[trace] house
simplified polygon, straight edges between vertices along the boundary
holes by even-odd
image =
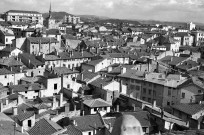
[[[116,64],[114,63],[121,64],[129,64],[129,55],[128,54],[118,53],[108,53],[109,58],[112,64]]]
[[[46,89],[45,88],[42,84],[34,83],[32,84],[22,84],[9,86],[10,93],[16,93],[16,92],[24,96],[26,100],[27,99],[34,99],[39,96],[40,98],[41,96],[41,94],[39,94],[44,92],[40,92]]]
[[[2,126],[1,130],[0,128],[0,133],[3,135],[7,135],[15,133],[17,135],[27,135],[27,132],[25,131],[24,130],[22,126],[21,126],[16,123],[16,124],[14,128],[14,123],[15,121],[8,116],[3,113],[0,113],[0,123]]]
[[[46,37],[52,38],[56,38],[59,43],[61,43],[61,34],[59,29],[49,29],[47,30],[46,31]]]
[[[17,57],[18,55],[19,54],[23,52],[23,51],[15,47],[10,47],[8,46],[6,47],[1,50],[0,51],[0,56],[1,58],[6,57]]]
[[[203,115],[204,110],[204,106],[201,101],[201,103],[186,103],[176,104],[172,106],[172,114],[177,117],[181,119],[185,122],[187,123],[187,124],[190,128],[194,128],[199,129],[201,127],[201,123]]]
[[[192,77],[192,79],[190,79],[184,83],[178,86],[178,87],[180,90],[181,96],[180,103],[197,103],[203,100],[203,96],[202,94],[204,90],[203,87],[204,85],[200,79],[197,78],[199,77]]]
[[[111,66],[111,62],[107,60],[109,59],[106,58],[104,59],[99,59],[90,61],[87,63],[82,63],[81,67],[83,71],[84,70],[87,70],[91,72],[94,72],[95,73],[100,71],[105,68],[107,68],[110,64]]]
[[[35,135],[39,134],[44,135],[42,134],[46,135],[45,134],[47,135],[60,134],[66,131],[68,129],[64,129],[56,123],[50,120],[44,118],[42,119],[35,123],[35,124],[28,132],[29,135]]]
[[[78,46],[81,41],[77,39],[78,38],[71,35],[65,34],[67,35],[62,35],[62,40],[65,45],[66,48],[69,49],[73,50],[77,49]]]
[[[72,122],[73,120],[73,125],[82,132],[83,135],[90,135],[101,134],[106,135],[105,132],[106,129],[102,119],[100,115],[98,114],[94,114],[96,115],[88,115],[76,117],[72,117],[71,120]]]
[[[24,29],[22,32],[22,37],[31,37],[34,33],[36,30],[33,28],[26,28],[28,29]]]
[[[4,31],[0,30],[0,42],[6,45],[11,45],[12,44],[12,40],[15,39],[15,35]]]
[[[194,37],[192,36],[188,33],[176,33],[174,37],[175,38],[180,37],[181,39],[181,46],[192,46],[194,41]]]
[[[0,81],[3,86],[16,85],[19,83],[20,79],[24,77],[26,75],[22,72],[17,72],[11,71],[5,68],[0,68]]]
[[[98,99],[88,99],[83,101],[84,109],[84,114],[87,115],[100,113],[102,117],[104,114],[105,116],[105,114],[110,112],[110,108],[112,105],[100,98],[96,98]]]
[[[34,54],[37,55],[41,53],[48,54],[55,51],[58,51],[61,46],[60,42],[55,38],[51,37],[28,37],[26,40],[26,49],[25,51],[30,54]]]
[[[10,71],[19,72],[23,72],[21,70],[23,66],[23,63],[22,62],[17,60],[13,57],[8,57],[10,58],[4,58],[0,59],[0,67],[3,68],[9,69]]]
[[[90,83],[90,87],[93,88],[93,94],[100,95],[102,99],[110,103],[111,105],[112,103],[112,102],[115,98],[119,96],[119,93],[125,93],[126,95],[127,91],[127,86],[122,84],[121,82],[118,82],[112,79],[107,78],[103,76],[101,77],[96,79]]]

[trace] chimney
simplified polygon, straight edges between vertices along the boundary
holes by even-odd
[[[0,105],[0,112],[3,112],[3,102],[1,102]]]
[[[61,90],[63,94],[63,83],[64,79],[63,81],[64,77],[63,79],[63,74],[61,74]]]
[[[21,129],[21,133],[24,133],[24,129],[22,125]]]
[[[117,105],[116,112],[119,112],[119,105]]]
[[[153,108],[157,107],[156,106],[156,100],[153,100]]]
[[[136,111],[136,105],[135,104],[131,105],[133,106],[133,110]]]
[[[144,110],[145,106],[146,105],[142,103],[142,107],[141,105],[142,110]]]
[[[121,74],[127,73],[126,72],[126,68],[125,67],[121,67]]]
[[[65,111],[66,113],[70,111],[70,103],[66,103],[65,107]]]
[[[23,100],[21,95],[18,95],[18,105],[23,103]]]
[[[9,101],[7,97],[6,100],[6,107],[9,103]]]
[[[10,67],[10,70],[13,71],[13,67]]]
[[[63,105],[63,93],[60,93],[60,107],[64,106]]]
[[[77,126],[77,124],[76,120],[73,120],[73,125],[76,126]]]
[[[164,111],[162,107],[161,112],[161,118],[165,117],[164,116]]]
[[[57,96],[53,95],[53,107],[52,105],[53,109],[54,109],[56,105],[56,97]]]
[[[76,111],[76,105],[74,103],[74,111]]]
[[[198,121],[198,131],[200,129],[201,123],[202,122]]]
[[[31,63],[29,58],[28,63],[29,68],[30,67],[30,63]]]
[[[101,82],[100,87],[102,90],[103,88],[103,84]]]
[[[119,84],[120,86],[119,89],[120,87],[119,91],[121,94],[122,90],[122,80],[120,80],[120,84]]]
[[[81,73],[81,80],[82,82],[84,78],[83,77],[83,73]]]
[[[13,115],[18,115],[18,110],[17,106],[13,107],[12,106]]]
[[[173,61],[173,57],[171,57],[171,63]]]
[[[108,69],[108,73],[112,71],[112,66],[109,66]]]

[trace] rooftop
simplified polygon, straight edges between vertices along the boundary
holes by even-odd
[[[82,103],[85,104],[87,106],[91,108],[100,107],[108,107],[113,106],[104,100],[100,98],[96,98],[98,99],[94,99],[86,100]]]

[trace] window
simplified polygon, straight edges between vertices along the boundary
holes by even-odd
[[[6,42],[8,42],[8,38],[6,38]]]
[[[140,86],[137,86],[137,84],[135,89],[137,90],[140,90]]]
[[[182,93],[182,98],[185,98],[185,93]]]
[[[35,90],[35,93],[38,93],[39,91],[40,90]]]
[[[104,110],[107,110],[107,107],[104,107]]]
[[[28,127],[31,127],[31,120],[28,120]]]
[[[97,111],[97,108],[94,108],[94,111]]]
[[[57,83],[55,83],[54,86],[54,90],[58,89],[57,88]]]
[[[171,89],[168,89],[168,96],[171,96]]]
[[[198,90],[198,93],[201,93],[201,90]]]
[[[149,83],[149,87],[153,86],[151,85],[153,84]]]
[[[145,95],[146,91],[146,88],[143,88],[143,92]]]
[[[70,84],[69,85],[68,83],[67,88],[70,88]]]
[[[167,103],[168,107],[170,104],[169,100]]]
[[[145,97],[141,97],[143,98],[141,99],[145,101],[147,99]]]
[[[27,91],[24,92],[27,93]]]
[[[88,135],[92,135],[91,132],[88,132]]]
[[[5,75],[5,78],[7,78],[7,75]]]
[[[151,95],[151,89],[149,89],[149,95]]]

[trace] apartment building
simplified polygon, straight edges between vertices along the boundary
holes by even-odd
[[[6,21],[17,22],[23,22],[32,23],[36,23],[43,24],[43,18],[41,13],[35,11],[31,11],[15,10],[10,10],[6,12],[5,15],[5,19]]]

